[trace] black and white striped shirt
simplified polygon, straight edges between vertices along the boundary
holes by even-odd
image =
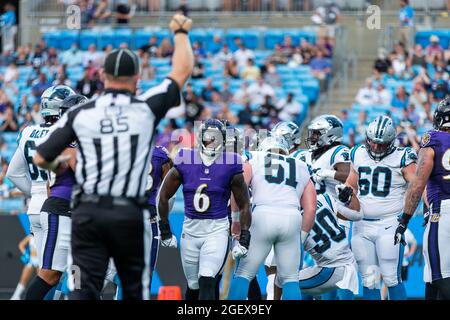
[[[71,109],[55,124],[55,128],[47,140],[36,149],[46,161],[53,161],[65,148],[69,143],[76,141],[78,145],[77,153],[76,180],[83,193],[117,197],[143,197],[145,190],[155,129],[159,122],[171,107],[179,105],[181,97],[179,88],[176,82],[167,77],[161,84],[136,97],[127,91],[107,90],[97,99]]]

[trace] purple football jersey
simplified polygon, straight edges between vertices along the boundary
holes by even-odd
[[[151,162],[150,172],[147,189],[148,195],[148,204],[156,206],[156,197],[160,186],[162,181],[162,168],[165,163],[170,162],[170,158],[169,157],[168,152],[165,147],[156,146],[153,151]]]
[[[55,197],[64,199],[69,201],[71,200],[72,190],[75,183],[75,177],[74,173],[70,167],[65,172],[60,175],[56,176],[54,184],[50,188],[50,197]]]
[[[434,157],[434,166],[427,184],[427,198],[430,204],[433,204],[434,213],[440,212],[440,202],[443,200],[450,199],[450,133],[439,131],[429,131],[422,137],[421,147],[429,147],[433,149],[435,154]]]
[[[239,174],[243,172],[242,159],[238,154],[230,153],[222,153],[210,166],[206,166],[202,161],[199,153],[197,149],[181,149],[174,160],[174,165],[179,172],[182,178],[184,200],[185,214],[189,219],[220,219],[228,217],[228,204],[231,194],[231,182],[234,175]]]

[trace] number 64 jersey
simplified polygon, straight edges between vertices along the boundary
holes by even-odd
[[[48,175],[46,170],[37,167],[33,162],[33,157],[35,154],[37,146],[44,141],[53,128],[48,124],[37,125],[29,126],[23,129],[18,138],[18,147],[11,161],[10,167],[18,168],[13,171],[20,171],[20,173],[24,173],[31,179],[31,199],[28,208],[28,214],[40,214],[42,205],[47,198],[47,187]]]
[[[358,199],[365,218],[372,219],[384,218],[401,214],[404,207],[404,198],[408,183],[404,178],[402,173],[402,169],[412,163],[417,162],[417,154],[412,148],[399,148],[395,147],[391,153],[379,161],[373,160],[369,155],[365,146],[361,145],[354,147],[351,151],[350,156],[354,170],[357,172],[359,177],[358,182]]]

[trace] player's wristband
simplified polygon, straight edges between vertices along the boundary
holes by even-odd
[[[400,218],[399,217],[399,222],[405,226],[405,227],[407,226],[409,222],[412,217],[412,215],[409,215],[405,213],[404,212]]]
[[[240,220],[240,212],[238,211],[234,212],[231,213],[232,222],[239,222]]]
[[[160,234],[161,240],[165,240],[170,238],[172,237],[172,233],[170,228],[170,224],[167,222],[164,223],[160,222],[159,224]]]
[[[251,235],[249,230],[241,230],[240,238],[239,243],[241,245],[247,249],[249,248],[250,243]]]
[[[188,31],[182,28],[180,28],[176,30],[175,29],[174,34],[182,33],[187,35],[188,33]]]

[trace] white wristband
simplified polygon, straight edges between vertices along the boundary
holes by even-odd
[[[239,222],[240,220],[240,212],[238,211],[234,212],[231,213],[232,222]]]

